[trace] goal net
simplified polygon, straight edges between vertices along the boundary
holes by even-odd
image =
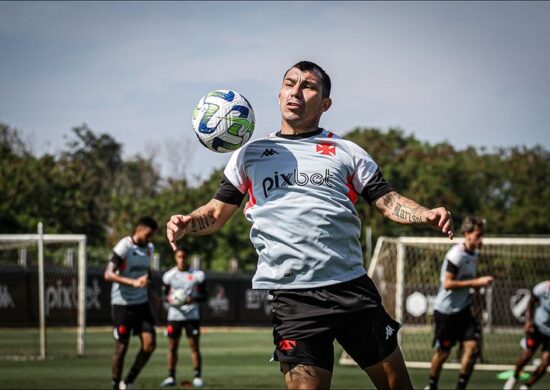
[[[0,234],[0,340],[0,359],[21,360],[45,359],[52,356],[83,355],[85,351],[85,327],[86,235],[44,234]]]
[[[484,238],[477,269],[478,276],[490,275],[495,277],[495,283],[489,288],[474,291],[472,310],[482,324],[481,355],[475,368],[506,369],[512,367],[522,348],[523,331],[522,327],[531,289],[538,283],[550,278],[550,238]],[[386,311],[404,325],[399,334],[399,342],[408,366],[421,368],[428,367],[433,351],[433,302],[438,290],[441,267],[446,252],[455,244],[462,243],[463,239],[455,239],[451,241],[446,238],[408,237],[393,238],[379,237],[367,272],[378,288]],[[447,367],[458,367],[458,346],[448,359]],[[339,363],[346,364],[355,364],[345,353]]]

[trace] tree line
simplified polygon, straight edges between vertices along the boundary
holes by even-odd
[[[137,155],[127,158],[122,156],[123,146],[108,134],[94,131],[85,125],[73,128],[64,147],[59,153],[36,155],[22,139],[21,131],[0,123],[0,234],[35,232],[37,222],[43,222],[47,233],[71,233],[88,235],[88,264],[104,264],[111,248],[121,237],[130,233],[137,219],[144,215],[154,216],[161,228],[154,240],[164,266],[171,265],[171,251],[165,240],[165,223],[173,213],[190,211],[209,201],[215,192],[222,177],[223,167],[214,170],[208,178],[192,185],[185,177],[163,177],[153,158]],[[427,206],[443,205],[452,211],[455,225],[459,226],[464,216],[471,214],[483,216],[488,222],[487,235],[540,235],[549,233],[550,207],[550,152],[541,146],[528,147],[522,146],[490,149],[469,147],[460,151],[447,143],[432,144],[423,142],[399,129],[356,128],[344,135],[368,151],[381,168],[385,177],[397,191]],[[230,259],[237,258],[243,271],[254,271],[257,258],[249,239],[249,224],[242,212],[242,207],[221,231],[214,235],[205,237],[185,237],[183,244],[202,259],[202,268],[221,271],[228,270]],[[372,226],[374,239],[379,236],[420,235],[438,235],[435,231],[425,228],[397,225],[386,220],[362,199],[356,204],[363,226]]]

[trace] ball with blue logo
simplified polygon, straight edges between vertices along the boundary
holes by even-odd
[[[192,127],[200,142],[209,149],[216,152],[231,152],[237,149],[246,143],[250,138],[254,130],[255,124],[255,116],[252,107],[247,99],[236,91],[228,90],[215,90],[202,97],[192,113]]]

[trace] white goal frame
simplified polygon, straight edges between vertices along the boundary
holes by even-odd
[[[44,243],[74,243],[78,244],[78,288],[77,329],[77,356],[84,356],[86,348],[85,338],[86,324],[86,265],[87,261],[86,256],[86,235],[76,234],[43,234],[43,230],[42,223],[38,223],[38,234],[0,234],[0,242],[5,241],[20,243],[36,243],[38,251],[38,263],[39,323],[40,345],[40,359],[45,360],[47,355],[46,342],[45,298],[44,267]]]

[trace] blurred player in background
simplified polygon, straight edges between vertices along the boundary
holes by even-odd
[[[541,363],[526,383],[521,385],[519,389],[528,389],[543,377],[550,362],[550,280],[546,280],[538,284],[533,288],[525,317],[525,323],[524,328],[526,335],[526,348],[517,360],[514,375],[508,379],[504,386],[504,389],[512,389],[517,381],[523,368],[532,358],[539,346],[542,347]]]
[[[115,350],[112,361],[112,389],[129,389],[140,372],[149,359],[156,346],[154,320],[148,303],[148,288],[152,258],[154,251],[154,245],[150,242],[158,226],[155,220],[149,217],[143,217],[138,222],[132,235],[122,238],[113,249],[112,255],[105,272],[104,277],[106,281],[112,282],[111,298],[112,314],[114,328]],[[125,379],[121,382],[125,355],[129,345],[130,332],[140,337],[141,346],[134,363]]]
[[[165,295],[165,299],[169,306],[167,319],[168,355],[167,359],[168,369],[168,377],[160,383],[162,387],[176,385],[176,368],[178,357],[178,349],[181,335],[184,329],[189,344],[194,372],[192,382],[184,381],[181,386],[187,386],[202,387],[201,375],[202,359],[199,346],[200,329],[199,314],[199,303],[207,298],[205,275],[203,271],[192,269],[187,260],[188,253],[183,248],[178,248],[174,253],[176,265],[165,273],[162,278]],[[175,303],[172,295],[175,290],[183,290],[185,294],[185,303],[179,305]]]
[[[442,366],[448,357],[451,349],[458,340],[462,345],[463,351],[457,389],[465,389],[474,367],[479,351],[479,342],[481,331],[481,323],[472,312],[472,294],[470,289],[490,286],[494,280],[493,276],[476,277],[477,265],[485,228],[485,223],[483,219],[475,217],[466,217],[462,225],[462,231],[465,239],[464,243],[455,245],[446,254],[442,265],[440,278],[441,284],[434,302],[434,311],[435,329],[434,346],[436,350],[432,358],[429,382],[425,389],[437,389]]]
[[[234,152],[227,165],[218,191],[210,202],[187,215],[173,215],[167,225],[168,238],[174,250],[176,240],[185,234],[198,235],[210,234],[220,229],[239,207],[248,192],[249,200],[245,208],[245,215],[252,224],[250,237],[259,256],[257,269],[253,281],[253,289],[269,289],[272,295],[275,351],[273,357],[280,365],[287,388],[330,388],[334,359],[333,345],[335,338],[369,376],[377,388],[392,389],[413,388],[396,338],[400,325],[389,316],[382,306],[378,291],[366,273],[360,241],[361,223],[354,205],[360,195],[387,218],[397,223],[431,225],[452,238],[453,232],[451,214],[443,207],[428,209],[397,193],[385,180],[378,166],[368,153],[355,144],[319,127],[320,116],[332,105],[330,78],[322,68],[310,61],[300,61],[285,72],[279,94],[281,129],[264,138],[250,142]]]

